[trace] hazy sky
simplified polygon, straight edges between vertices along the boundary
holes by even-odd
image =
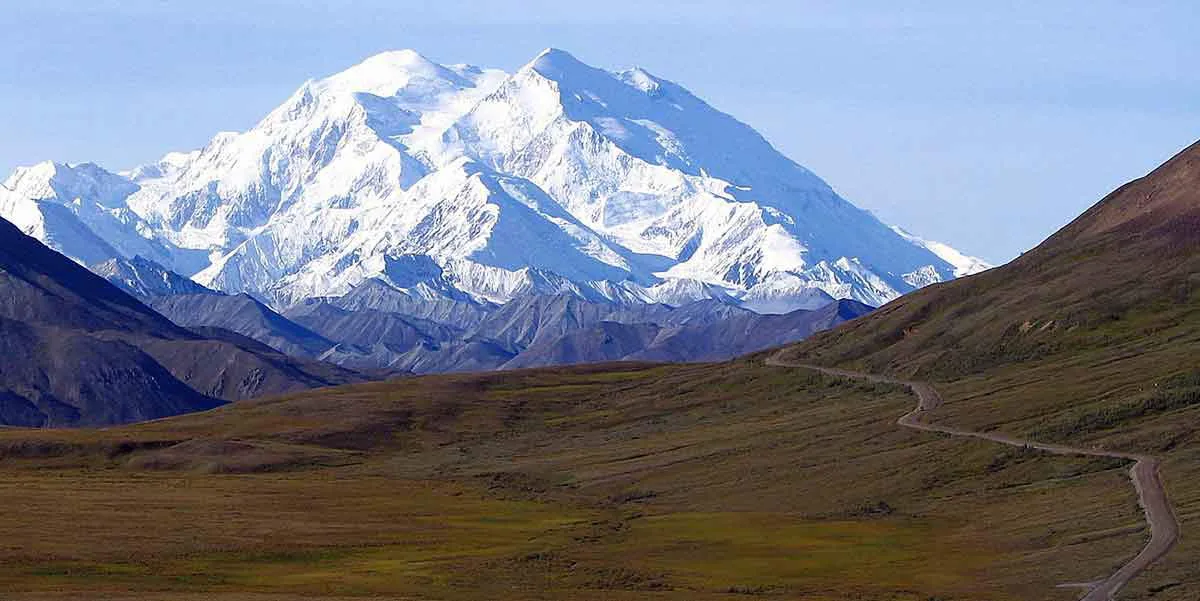
[[[716,1],[608,0],[592,2],[452,2],[252,0],[195,2],[138,0],[2,0],[0,21],[0,172],[42,160],[93,161],[111,169],[124,169],[171,151],[201,147],[216,131],[247,129],[309,77],[327,76],[384,49],[413,48],[436,61],[515,69],[547,46],[563,47],[592,65],[613,69],[637,65],[682,84],[717,107],[755,127],[785,153],[827,180],[847,199],[922,236],[941,240],[994,261],[1003,261],[1032,246],[1120,183],[1144,173],[1200,136],[1200,13],[1193,0],[1174,2],[1081,1],[921,2],[918,9],[891,2]]]

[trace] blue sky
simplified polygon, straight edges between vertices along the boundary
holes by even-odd
[[[383,49],[413,48],[437,61],[514,69],[548,46],[563,47],[590,64],[613,69],[637,65],[684,85],[717,107],[754,126],[786,154],[828,180],[845,197],[888,221],[994,261],[1003,261],[1032,246],[1122,182],[1146,172],[1200,136],[1200,13],[1192,2],[924,2],[920,3],[764,1],[449,2],[259,0],[191,2],[144,0],[57,2],[5,0],[0,21],[0,172],[46,159],[95,162],[115,170],[155,159],[167,151],[201,147],[216,131],[247,129],[308,78],[331,74]]]

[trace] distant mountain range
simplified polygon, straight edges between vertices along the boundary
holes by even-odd
[[[572,295],[528,295],[501,306],[445,301],[414,301],[406,294],[377,281],[368,281],[342,297],[310,300],[296,306],[285,317],[247,294],[230,295],[206,289],[143,258],[109,260],[97,266],[109,282],[0,220],[0,349],[9,360],[0,365],[0,425],[77,426],[139,421],[211,408],[227,402],[306,388],[336,385],[410,373],[499,369],[617,360],[697,361],[725,359],[746,352],[794,341],[870,311],[870,306],[843,300],[814,311],[800,310],[784,315],[762,315],[712,299],[683,306],[589,302]]]
[[[818,308],[838,298],[877,306],[922,286],[987,268],[982,261],[889,227],[842,199],[824,181],[778,152],[753,129],[708,105],[682,87],[638,68],[614,73],[587,66],[566,52],[550,49],[512,74],[465,65],[440,66],[409,50],[383,53],[332,77],[308,82],[248,132],[218,134],[203,150],[169,154],[159,161],[117,175],[92,164],[45,163],[15,171],[0,190],[0,217],[84,265],[112,272],[112,261],[142,257],[217,291],[249,294],[279,311],[310,298],[341,296],[373,278],[415,298],[501,304],[532,294],[568,294],[590,301],[682,305],[711,297],[766,314]]]
[[[199,291],[149,290],[145,282],[114,275],[111,280],[175,323],[192,328],[216,328],[236,332],[289,355],[335,363],[352,369],[385,370],[391,374],[486,370],[619,360],[678,361],[720,361],[750,352],[795,341],[871,311],[871,307],[852,300],[836,301],[815,310],[797,310],[783,315],[763,315],[712,298],[677,307],[645,303],[627,304],[585,300],[571,294],[521,296],[502,306],[443,301],[412,302],[411,298],[379,281],[369,280],[345,296],[306,300],[281,314],[247,294],[229,295],[205,289]],[[170,280],[170,275],[151,280]]]

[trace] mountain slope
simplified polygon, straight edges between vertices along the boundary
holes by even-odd
[[[280,315],[248,295],[228,295],[205,293],[192,294],[176,294],[159,297],[151,301],[151,307],[177,324],[188,327],[219,327],[233,331],[259,341],[282,353],[295,357],[317,358],[335,344],[320,335]]]
[[[33,426],[96,425],[144,420],[211,408],[226,402],[268,393],[363,380],[361,375],[331,366],[304,362],[223,341],[206,338],[178,326],[83,267],[18,231],[14,225],[0,219],[0,345],[7,359],[0,367],[0,423]]]
[[[893,231],[909,241],[924,247],[952,265],[957,277],[962,277],[984,271],[994,266],[978,258],[969,256],[943,243],[928,240],[915,236],[896,226],[892,226]]]
[[[706,318],[697,319],[667,314],[654,321],[631,320],[626,322],[599,319],[589,325],[579,325],[562,332],[542,329],[518,355],[503,365],[506,370],[586,362],[631,361],[687,362],[728,360],[741,355],[794,342],[871,312],[872,308],[852,300],[842,300],[813,311],[800,310],[780,315],[762,315],[750,311],[737,309],[722,317],[714,317],[711,307],[700,311]]]
[[[873,310],[870,306],[851,300],[842,300],[811,311],[800,310],[784,314],[763,315],[745,312],[720,320],[689,324],[664,333],[645,349],[626,358],[633,360],[675,361],[711,361],[726,360],[767,348],[777,347],[803,339],[868,314]]]
[[[191,335],[98,277],[23,234],[6,221],[0,220],[0,344],[7,359],[0,368],[0,418],[4,423],[28,426],[94,424],[139,420],[214,407],[222,403],[187,386],[145,352],[117,336],[102,335],[107,332],[119,332],[133,337],[191,339]]]
[[[215,291],[204,287],[190,279],[169,270],[154,262],[138,255],[128,259],[116,257],[91,265],[90,269],[95,273],[127,293],[144,301],[158,297],[186,294],[220,294]]]
[[[0,317],[0,352],[11,358],[21,357],[19,361],[5,361],[0,370],[0,424],[24,426],[55,426],[95,425],[145,420],[217,407],[222,401],[190,388],[143,350],[128,342],[93,336],[77,330],[66,330]]]
[[[324,337],[330,347],[319,358],[352,368],[390,369],[423,373],[502,369],[620,360],[691,361],[728,359],[747,352],[793,342],[872,310],[856,301],[838,301],[814,311],[800,310],[780,315],[762,315],[722,300],[710,299],[676,307],[647,303],[624,304],[585,300],[573,294],[523,295],[497,308],[476,307],[478,319],[454,319],[472,304],[440,302],[449,319],[427,318],[403,313],[412,307],[407,296],[381,283],[361,285],[364,292],[355,298],[311,299],[286,311],[286,318]],[[170,297],[156,300],[154,304],[182,325],[201,323],[233,330],[270,345],[283,334],[282,327],[250,327],[235,320],[235,310],[198,310],[190,305],[211,302],[208,298]]]
[[[71,263],[59,254],[20,232],[10,223],[0,219],[0,315],[33,324],[48,324],[87,331],[111,330],[125,330],[149,335],[182,336],[184,332],[172,323],[86,269]]]
[[[1120,598],[1188,600],[1200,595],[1200,579],[1195,570],[1200,547],[1185,534],[1200,525],[1195,508],[1200,506],[1200,347],[1200,144],[1196,142],[1144,177],[1120,187],[1034,249],[1009,264],[971,277],[919,291],[831,332],[820,334],[786,351],[792,360],[853,367],[934,381],[945,402],[935,419],[941,424],[972,431],[998,432],[1021,439],[1153,456],[1184,533],[1178,546],[1144,575],[1130,582]],[[1143,533],[1127,544],[1126,555],[1112,565],[1123,565],[1145,542]],[[1123,472],[1112,486],[1129,491]],[[1132,492],[1127,491],[1126,506],[1136,507]]]
[[[638,69],[612,74],[583,64],[565,51],[550,49],[517,72],[450,129],[445,137],[451,153],[463,152],[497,170],[523,177],[538,185],[584,223],[638,253],[666,258],[674,264],[663,273],[750,289],[769,273],[806,270],[821,263],[833,264],[843,257],[870,257],[874,267],[892,288],[906,289],[899,278],[928,264],[943,270],[946,264],[922,248],[915,247],[836,195],[823,181],[777,152],[751,128],[715,110],[679,86]],[[865,301],[888,300],[863,293]]]
[[[590,327],[575,329],[554,337],[536,342],[504,365],[505,368],[516,369],[557,365],[568,365],[582,363],[596,363],[618,361],[635,355],[654,342],[663,328],[650,323],[628,324],[604,321]]]
[[[830,186],[777,151],[752,128],[711,107],[681,86],[640,69],[610,72],[590,67],[564,51],[549,49],[512,74],[463,65],[441,66],[411,51],[385,52],[334,76],[308,82],[246,133],[220,133],[205,147],[116,175],[92,165],[41,165],[14,173],[0,202],[0,214],[84,264],[139,255],[226,293],[250,293],[281,310],[311,297],[341,296],[375,277],[419,296],[499,304],[528,293],[570,293],[591,300],[680,304],[706,298],[747,297],[749,307],[779,314],[845,297],[877,306],[907,291],[983,267],[949,248],[898,233],[838,196]]]
[[[117,257],[131,258],[139,255],[158,262],[181,261],[189,253],[173,246],[157,234],[126,203],[129,196],[138,190],[138,186],[121,176],[109,172],[94,164],[67,165],[50,162],[44,162],[28,168],[19,168],[0,186],[0,216],[54,249],[85,265],[90,265]]]
[[[829,362],[858,364],[873,370],[894,371],[922,377],[955,377],[1004,363],[1031,360],[1113,342],[1116,336],[1130,336],[1139,320],[1193,320],[1200,284],[1200,144],[1193,144],[1151,173],[1116,190],[1043,243],[1007,265],[956,282],[934,286],[887,304],[868,318],[813,339],[797,349]]]

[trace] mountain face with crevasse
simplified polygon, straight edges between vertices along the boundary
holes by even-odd
[[[888,226],[838,196],[826,182],[778,152],[752,128],[706,104],[681,86],[640,69],[610,72],[588,66],[567,53],[552,48],[512,74],[465,65],[440,66],[411,51],[387,52],[325,79],[309,81],[248,132],[219,134],[201,150],[166,155],[162,160],[117,175],[92,164],[43,164],[17,170],[0,189],[0,214],[28,234],[86,266],[101,264],[135,286],[146,286],[135,258],[188,277],[204,287],[232,294],[246,293],[280,311],[312,298],[342,297],[368,282],[381,283],[417,303],[430,302],[448,312],[470,313],[463,305],[491,307],[531,295],[569,295],[596,303],[682,305],[713,298],[764,314],[819,308],[838,298],[878,306],[907,292],[987,267],[978,260]],[[163,275],[149,287],[183,291],[186,286]]]

